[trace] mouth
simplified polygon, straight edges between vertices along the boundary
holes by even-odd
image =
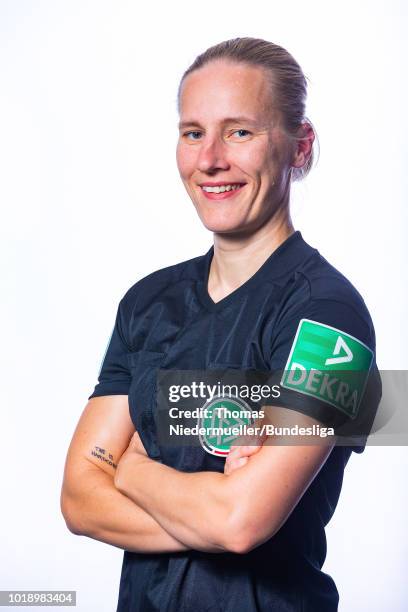
[[[231,198],[237,195],[247,183],[227,183],[211,184],[207,183],[199,186],[203,194],[207,199],[214,200],[222,200],[227,198]]]

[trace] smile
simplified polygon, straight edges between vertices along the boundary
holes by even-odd
[[[239,188],[243,185],[239,184],[228,184],[230,185],[213,186],[215,187],[207,186],[202,186],[202,189],[207,192],[220,193],[227,191],[234,190]]]
[[[227,184],[216,186],[210,186],[202,185],[201,189],[206,198],[216,200],[228,198],[234,196],[245,184],[232,183],[234,184]]]

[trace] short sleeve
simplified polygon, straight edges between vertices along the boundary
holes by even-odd
[[[332,427],[343,440],[353,440],[355,452],[362,452],[373,423],[381,396],[381,381],[375,359],[375,334],[371,319],[363,302],[359,311],[354,304],[328,299],[312,299],[293,305],[282,315],[273,338],[271,353],[271,368],[275,373],[275,380],[281,383],[281,396],[279,405],[298,411],[314,418],[327,427]]]
[[[114,326],[103,358],[98,377],[98,382],[95,387],[93,392],[88,399],[94,397],[110,395],[128,395],[131,379],[131,375],[128,362],[129,349],[124,339],[122,328],[123,322],[122,306],[123,302],[121,301],[118,307]]]

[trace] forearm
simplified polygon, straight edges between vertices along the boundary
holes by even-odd
[[[229,476],[216,472],[185,473],[136,454],[130,454],[119,463],[115,477],[115,484],[119,490],[147,512],[170,534],[192,548],[210,552],[224,552],[231,549],[228,534],[232,529],[235,505],[229,495],[227,484]]]
[[[65,500],[62,505],[67,509],[64,513],[66,520],[74,526],[74,532],[112,545],[131,552],[154,553],[176,552],[188,550],[187,546],[172,536],[151,516],[118,490],[114,485],[114,477],[95,467],[80,475],[71,494],[65,493]]]

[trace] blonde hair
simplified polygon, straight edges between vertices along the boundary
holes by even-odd
[[[243,37],[224,41],[209,48],[197,57],[188,69],[184,72],[179,85],[177,97],[178,110],[180,111],[180,99],[182,84],[187,76],[212,61],[222,59],[264,68],[269,78],[273,93],[273,105],[280,113],[283,121],[282,127],[288,137],[297,141],[302,140],[302,136],[297,135],[303,123],[309,124],[313,129],[315,137],[311,153],[303,167],[292,169],[292,181],[303,179],[309,172],[315,162],[316,155],[319,151],[317,134],[312,123],[305,115],[305,106],[307,94],[307,82],[302,70],[292,55],[281,46],[262,39],[247,37]]]

